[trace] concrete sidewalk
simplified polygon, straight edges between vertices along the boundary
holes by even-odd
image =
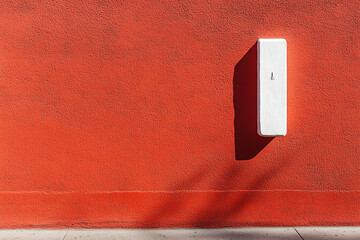
[[[360,227],[286,227],[284,228],[232,228],[210,229],[153,229],[149,230],[141,229],[98,229],[80,230],[76,229],[52,230],[40,230],[42,229],[26,230],[19,229],[11,230],[0,230],[0,240],[13,240],[17,239],[36,240],[115,240],[119,239],[123,240],[134,239],[139,240],[162,239],[181,240],[185,239],[200,240],[236,239],[253,240],[328,240],[333,239],[360,240]]]

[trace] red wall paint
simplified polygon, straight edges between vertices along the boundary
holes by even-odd
[[[264,1],[118,1],[14,1],[0,1],[0,228],[21,227],[197,227],[305,225],[355,225],[360,223],[359,195],[360,191],[359,164],[360,129],[359,120],[359,77],[360,49],[359,22],[360,6],[357,1]],[[254,45],[257,38],[285,37],[288,43],[288,133],[286,137],[262,138],[254,134],[256,103],[254,99],[255,54]]]

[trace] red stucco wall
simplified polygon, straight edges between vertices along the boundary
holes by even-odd
[[[356,225],[360,223],[359,112],[360,40],[359,27],[360,5],[357,0],[267,1],[263,0],[215,1],[91,1],[34,1],[15,0],[0,2],[0,227],[193,227],[303,225]],[[286,38],[288,45],[288,133],[286,137],[263,138],[256,136],[256,54],[254,45],[257,38]]]

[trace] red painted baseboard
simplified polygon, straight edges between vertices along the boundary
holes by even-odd
[[[141,228],[204,227],[268,226],[317,225],[358,225],[360,221],[360,207],[358,203],[360,196],[360,191],[280,191],[204,191],[156,192],[135,192],[73,193],[60,193],[22,192],[0,193],[0,228],[7,228]]]

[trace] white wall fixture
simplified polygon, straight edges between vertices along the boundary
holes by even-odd
[[[287,131],[287,54],[286,39],[259,39],[257,43],[257,67],[258,95],[257,99],[258,113],[257,119],[258,125],[257,129],[260,136],[285,136]]]

